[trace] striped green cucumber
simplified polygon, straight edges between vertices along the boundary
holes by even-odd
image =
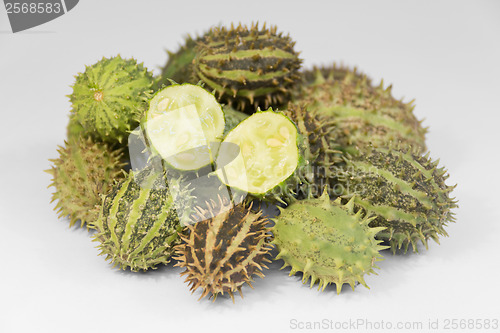
[[[429,154],[423,156],[406,147],[394,147],[387,148],[375,148],[347,159],[345,165],[338,174],[334,191],[344,199],[349,199],[355,195],[354,203],[377,217],[369,224],[374,227],[386,227],[387,229],[379,233],[376,237],[389,243],[394,252],[402,247],[405,253],[411,243],[413,251],[417,251],[417,243],[422,242],[427,249],[427,240],[432,239],[438,242],[439,236],[447,236],[445,228],[448,223],[454,221],[454,214],[451,210],[457,206],[455,199],[449,196],[454,187],[446,185],[447,173],[443,167],[438,168],[438,161],[433,161],[429,158]]]
[[[98,219],[92,226],[97,230],[93,240],[99,243],[100,255],[104,255],[113,265],[123,269],[129,268],[133,271],[153,269],[159,265],[168,263],[174,251],[173,246],[180,244],[181,240],[178,234],[182,229],[176,209],[182,204],[177,200],[189,200],[189,192],[173,196],[166,183],[163,173],[158,173],[151,169],[145,169],[139,172],[130,172],[126,178],[114,186],[110,193],[104,197]],[[175,187],[173,180],[169,179],[169,187]],[[178,187],[179,192],[184,190]]]
[[[254,113],[257,107],[265,108],[285,104],[290,97],[291,89],[299,80],[298,70],[302,63],[294,49],[294,43],[290,37],[277,32],[277,27],[266,28],[265,24],[261,29],[257,24],[249,28],[240,24],[236,27],[227,28],[223,27],[217,27],[210,30],[199,42],[194,60],[194,71],[199,80],[203,81],[209,90],[215,90],[219,100],[247,113]]]

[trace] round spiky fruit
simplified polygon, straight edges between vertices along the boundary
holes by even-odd
[[[274,235],[273,243],[278,247],[279,253],[276,258],[284,261],[284,267],[291,266],[290,276],[298,272],[304,273],[302,281],[306,284],[309,279],[311,288],[316,282],[319,282],[319,289],[323,290],[331,283],[336,283],[337,293],[340,293],[343,284],[347,283],[354,289],[355,283],[358,282],[367,287],[364,278],[365,274],[374,273],[375,261],[381,260],[380,251],[386,248],[375,239],[375,235],[383,229],[379,227],[372,228],[368,225],[373,218],[363,217],[361,210],[354,212],[354,200],[349,201],[346,205],[342,205],[339,198],[332,202],[325,191],[320,198],[300,200],[281,210],[281,214],[274,219],[275,225],[272,230]]]
[[[218,145],[222,139],[225,125],[224,113],[221,106],[217,101],[214,95],[197,85],[189,84],[174,84],[161,89],[151,100],[143,123],[148,140],[154,154],[160,155],[169,166],[179,170],[197,170],[213,162],[217,153]]]
[[[154,81],[153,76],[142,64],[138,64],[135,59],[123,59],[119,56],[109,58],[104,58],[91,66],[87,66],[84,72],[77,75],[70,98],[72,104],[74,117],[82,126],[86,135],[91,136],[103,141],[112,143],[121,142],[128,137],[128,132],[137,126],[142,115],[147,107],[147,95],[150,91]]]
[[[217,169],[216,173],[221,181],[233,189],[241,190],[260,199],[272,201],[287,202],[295,193],[298,186],[303,180],[300,172],[305,162],[300,150],[302,140],[294,123],[282,113],[271,110],[259,111],[244,120],[226,135],[216,160]],[[233,151],[233,147],[237,147],[237,155]]]
[[[233,294],[238,291],[242,297],[241,287],[246,283],[251,286],[252,275],[263,277],[262,268],[267,268],[266,263],[270,262],[268,255],[271,249],[268,241],[271,235],[266,225],[267,219],[262,216],[262,212],[253,213],[250,206],[238,205],[233,207],[221,200],[217,203],[212,202],[206,209],[196,207],[199,222],[193,225],[189,225],[187,233],[182,236],[184,243],[176,247],[177,260],[180,260],[176,265],[187,269],[180,275],[187,275],[186,280],[190,285],[193,292],[199,288],[203,289],[200,299],[208,295],[215,300],[218,295],[229,294],[234,301]]]
[[[446,186],[445,181],[448,177],[446,170],[438,167],[438,161],[431,161],[428,153],[424,156],[406,147],[389,147],[370,150],[346,160],[346,164],[337,177],[336,192],[347,200],[354,196],[354,203],[376,217],[369,225],[376,227],[387,227],[376,237],[389,243],[393,251],[403,248],[405,253],[411,243],[416,253],[419,240],[427,247],[427,241],[431,238],[438,242],[438,237],[447,235],[444,227],[455,219],[451,210],[457,206],[456,201],[449,195],[455,186]]]
[[[237,109],[251,114],[255,112],[258,107],[264,108],[284,104],[289,100],[292,88],[299,80],[298,70],[301,64],[298,53],[294,51],[294,43],[290,37],[277,32],[277,27],[272,27],[268,30],[265,25],[260,29],[257,24],[249,28],[240,24],[236,27],[232,26],[228,29],[224,27],[216,27],[211,29],[198,44],[194,61],[194,70],[197,77],[206,84],[207,89],[215,90],[220,101],[231,105]]]
[[[51,185],[56,189],[52,196],[52,201],[58,201],[55,207],[61,217],[68,216],[72,227],[79,219],[82,226],[92,227],[88,224],[97,218],[101,201],[100,195],[107,193],[114,181],[123,177],[122,171],[123,165],[121,161],[123,154],[121,149],[113,150],[107,144],[95,143],[89,138],[79,138],[58,148],[59,158],[50,160],[53,164],[51,169],[45,170],[53,176]]]
[[[348,71],[344,68],[340,69],[340,74],[336,75],[336,69],[332,67],[329,76],[325,77],[321,70],[316,70],[316,79],[308,84],[303,85],[300,93],[296,95],[295,100],[306,104],[309,110],[315,110],[320,114],[331,119],[335,129],[330,133],[331,141],[335,143],[334,148],[354,153],[359,149],[363,149],[371,145],[375,146],[386,147],[392,142],[400,142],[409,146],[418,147],[423,151],[425,150],[425,137],[426,129],[421,126],[421,121],[417,120],[413,112],[414,107],[412,102],[407,103],[394,99],[391,93],[391,87],[384,88],[383,83],[375,87],[371,85],[369,79],[356,71]]]
[[[175,186],[170,178],[168,187],[164,173],[158,173],[151,169],[146,169],[139,172],[130,172],[126,178],[114,186],[110,193],[104,197],[98,220],[93,224],[97,232],[93,240],[99,242],[100,255],[104,255],[113,265],[123,269],[129,268],[134,271],[154,269],[160,264],[167,264],[173,252],[173,247],[181,242],[178,233],[182,229],[177,212],[185,203],[179,202],[183,200],[189,201],[189,192],[178,193],[174,196],[171,191],[176,188],[181,192],[186,191]]]
[[[168,58],[167,63],[161,69],[161,74],[159,80],[160,85],[162,84],[166,86],[170,84],[170,79],[180,84],[185,83],[196,83],[193,73],[193,63],[196,53],[195,48],[197,43],[200,39],[200,37],[194,38],[188,35],[185,39],[183,44],[180,47],[177,52],[174,53],[167,50]]]

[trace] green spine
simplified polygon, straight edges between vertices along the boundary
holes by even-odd
[[[147,107],[147,99],[154,81],[152,74],[141,64],[137,63],[135,59],[123,59],[119,56],[111,58],[104,58],[91,66],[86,66],[85,73],[79,73],[73,86],[73,93],[69,95],[72,105],[74,118],[82,125],[84,134],[109,143],[123,142],[128,136],[129,132],[137,126],[142,115]]]
[[[257,24],[249,28],[241,25],[228,29],[224,27],[217,27],[210,30],[203,38],[197,46],[194,69],[197,78],[204,82],[209,90],[215,90],[221,102],[231,105],[239,110],[249,113],[254,113],[258,107],[265,108],[278,105],[286,104],[290,97],[292,87],[299,81],[298,69],[300,68],[301,61],[294,49],[294,43],[290,37],[277,32],[276,26],[269,29],[264,26],[260,29]]]
[[[338,174],[336,191],[345,199],[355,196],[354,202],[371,214],[377,215],[370,225],[377,227],[386,227],[386,229],[378,234],[377,238],[389,242],[393,252],[403,247],[405,253],[411,243],[416,253],[419,240],[427,247],[427,241],[431,238],[437,242],[440,235],[447,236],[444,226],[455,220],[451,209],[457,207],[456,201],[449,195],[455,187],[444,184],[449,175],[444,168],[438,168],[438,161],[433,161],[429,158],[429,154],[422,156],[406,147],[390,147],[373,149],[346,160],[346,164]]]
[[[176,265],[187,269],[180,275],[187,275],[186,280],[190,285],[193,292],[200,287],[203,291],[200,299],[208,295],[215,300],[219,294],[228,293],[234,301],[233,295],[237,290],[243,298],[241,288],[245,283],[251,286],[252,275],[264,277],[262,271],[270,261],[268,255],[271,249],[269,242],[271,236],[270,229],[266,227],[267,219],[262,216],[262,212],[252,213],[251,206],[238,205],[233,207],[219,198],[219,203],[212,202],[208,208],[195,208],[196,214],[201,221],[187,227],[187,232],[182,237],[184,243],[176,247],[176,259],[180,261]]]
[[[149,168],[139,172],[130,172],[126,178],[115,186],[103,199],[102,206],[99,217],[94,226],[97,232],[93,239],[101,244],[98,247],[103,255],[115,266],[124,269],[128,267],[133,271],[155,269],[157,265],[168,263],[173,252],[173,247],[181,242],[178,233],[182,228],[174,204],[174,199],[167,186],[163,173],[157,173]]]
[[[98,215],[101,200],[100,195],[106,194],[114,181],[123,177],[122,172],[123,165],[122,161],[123,153],[122,149],[112,150],[107,144],[95,143],[89,138],[77,138],[58,149],[59,158],[50,160],[53,164],[51,169],[46,170],[53,177],[51,185],[56,189],[52,196],[52,201],[58,201],[55,207],[60,217],[69,216],[71,228],[79,219],[82,226],[91,227],[90,223],[94,222]]]
[[[320,114],[332,120],[335,129],[330,132],[331,141],[335,144],[331,147],[352,153],[370,146],[387,147],[391,142],[404,144],[414,147],[418,147],[425,152],[425,136],[426,130],[416,118],[413,112],[414,107],[413,102],[405,103],[393,98],[391,92],[392,86],[385,88],[382,81],[379,86],[372,86],[370,79],[363,74],[343,67],[337,68],[330,68],[316,69],[315,74],[309,73],[303,76],[303,81],[305,81],[300,92],[295,94],[295,102],[306,103],[308,110],[315,110]]]
[[[374,272],[372,268],[378,268],[374,263],[379,260],[381,256],[379,252],[386,247],[379,245],[380,241],[375,240],[375,236],[382,228],[370,228],[368,225],[372,218],[362,216],[362,210],[355,212],[353,199],[343,206],[339,199],[331,201],[325,191],[321,198],[301,200],[293,203],[285,209],[281,209],[281,214],[274,219],[275,225],[272,230],[274,235],[273,243],[278,247],[279,253],[275,258],[284,260],[284,267],[291,266],[290,276],[298,272],[303,272],[302,282],[306,283],[310,279],[310,287],[319,281],[319,289],[324,290],[328,284],[335,283],[339,294],[343,284],[347,283],[354,289],[356,281],[367,287],[363,276]]]

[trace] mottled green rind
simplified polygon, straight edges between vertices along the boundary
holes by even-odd
[[[257,24],[250,27],[240,25],[232,28],[219,27],[213,28],[202,38],[197,46],[194,61],[194,71],[198,79],[205,83],[208,90],[215,90],[220,101],[230,105],[241,111],[252,114],[256,111],[257,107],[264,108],[286,104],[290,97],[292,87],[300,80],[297,72],[302,63],[294,49],[294,43],[290,37],[277,32],[276,26],[269,29],[264,26],[260,29]]]
[[[199,222],[189,226],[187,231],[183,236],[184,243],[176,247],[176,259],[180,262],[176,265],[187,269],[180,275],[186,275],[186,280],[189,284],[193,292],[199,288],[203,289],[200,299],[207,295],[214,299],[221,294],[228,293],[233,299],[233,295],[237,290],[241,295],[241,288],[245,283],[251,286],[252,276],[264,277],[262,271],[269,261],[269,253],[272,248],[269,244],[270,230],[266,227],[267,219],[263,217],[261,212],[254,214],[249,206],[238,205],[232,208],[226,203],[211,203],[208,210],[204,208],[195,208]]]
[[[100,143],[95,143],[89,138],[77,138],[58,149],[59,158],[50,160],[53,166],[47,172],[53,176],[51,186],[55,187],[55,191],[52,196],[52,201],[58,201],[55,207],[60,217],[68,216],[70,221],[70,227],[80,220],[82,226],[92,227],[91,223],[97,219],[101,199],[100,195],[106,194],[116,180],[123,178],[121,161],[123,154],[122,150],[111,149],[109,145]]]
[[[418,149],[423,152],[426,150],[425,139],[426,128],[422,127],[421,122],[415,116],[413,112],[414,107],[413,102],[405,103],[394,98],[391,93],[391,86],[384,88],[382,81],[379,86],[371,86],[371,80],[365,75],[354,70],[350,70],[344,67],[317,68],[314,72],[307,72],[303,74],[303,84],[299,92],[294,95],[294,102],[306,104],[308,110],[314,110],[319,114],[331,121],[334,128],[329,134],[330,140],[333,144],[332,148],[350,152],[364,149],[370,146],[385,147],[392,143],[398,143]]]
[[[72,105],[75,120],[79,122],[83,128],[84,135],[106,142],[113,143],[126,141],[129,132],[137,126],[142,115],[147,107],[147,97],[154,82],[153,76],[142,64],[138,64],[135,59],[123,59],[119,56],[111,58],[104,58],[91,66],[87,66],[84,72],[77,75],[70,98]]]
[[[363,218],[361,210],[354,212],[354,201],[342,206],[340,199],[331,201],[326,193],[320,198],[300,200],[281,210],[281,214],[274,219],[275,225],[272,229],[274,236],[273,242],[277,247],[280,253],[275,257],[284,261],[284,267],[291,266],[290,276],[298,272],[303,273],[303,282],[307,283],[310,278],[310,287],[319,281],[319,289],[325,290],[326,286],[332,283],[336,283],[337,293],[340,293],[343,284],[347,283],[354,289],[356,281],[367,287],[363,275],[373,273],[373,267],[378,268],[375,264],[381,257],[379,251],[384,250],[384,246],[379,245],[380,241],[375,240],[375,235],[384,228],[372,228],[368,226],[372,218]]]
[[[100,255],[104,255],[113,265],[123,269],[129,268],[134,271],[154,269],[159,265],[168,263],[173,252],[173,247],[181,242],[178,232],[182,230],[174,204],[174,200],[169,191],[163,174],[146,169],[138,173],[130,172],[126,178],[115,186],[108,195],[103,198],[102,206],[99,217],[94,226],[97,232],[93,240],[99,242]]]
[[[403,248],[405,253],[411,243],[413,251],[417,251],[417,243],[422,242],[427,249],[427,239],[434,239],[437,243],[439,236],[448,236],[444,228],[448,223],[455,220],[451,210],[457,206],[456,201],[449,196],[455,186],[448,186],[445,182],[448,177],[446,170],[438,167],[438,161],[433,161],[429,158],[429,154],[422,156],[407,148],[393,147],[374,149],[346,160],[346,164],[337,178],[339,194],[346,199],[355,196],[354,203],[376,217],[370,225],[376,227],[387,227],[376,237],[389,243],[393,251]]]

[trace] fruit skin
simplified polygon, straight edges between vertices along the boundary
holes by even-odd
[[[255,112],[257,107],[266,108],[272,106],[285,105],[290,98],[292,88],[299,80],[298,70],[302,63],[294,49],[294,43],[290,37],[277,32],[277,27],[272,27],[268,30],[265,25],[260,29],[256,23],[249,28],[240,24],[236,28],[231,24],[231,28],[219,27],[212,28],[198,43],[194,60],[194,72],[197,78],[205,83],[208,90],[215,90],[220,101],[230,105],[239,110],[251,114]]]
[[[354,153],[372,145],[378,147],[387,147],[391,142],[405,144],[425,151],[425,134],[427,129],[422,127],[421,122],[417,120],[413,112],[414,107],[413,102],[407,103],[394,99],[391,93],[392,87],[384,88],[383,81],[377,86],[373,86],[369,78],[355,69],[353,70],[343,67],[335,67],[315,69],[315,74],[309,72],[303,75],[303,84],[300,91],[294,95],[294,102],[306,103],[308,110],[315,110],[321,115],[331,120],[335,128],[330,133],[331,142],[336,143],[331,148]]]
[[[123,177],[122,170],[124,165],[121,161],[123,156],[123,149],[111,149],[109,145],[101,143],[95,143],[89,138],[78,138],[70,143],[65,142],[65,146],[58,149],[59,158],[48,160],[53,163],[51,169],[45,171],[53,176],[51,185],[56,189],[52,196],[52,201],[58,201],[54,209],[59,213],[59,217],[69,216],[71,228],[79,219],[82,227],[92,228],[91,223],[97,218],[101,201],[100,195],[107,193],[114,181]]]
[[[236,110],[230,106],[227,105],[223,107],[223,110],[225,118],[225,123],[224,136],[228,133],[233,129],[241,122],[246,119],[249,115],[242,112]]]
[[[458,207],[455,199],[450,197],[450,193],[456,187],[444,184],[449,175],[443,167],[438,168],[438,161],[432,161],[429,157],[429,152],[424,157],[416,151],[404,146],[393,146],[389,148],[374,148],[357,156],[353,156],[345,159],[346,163],[339,173],[336,180],[338,194],[346,200],[355,196],[354,201],[357,206],[376,216],[370,225],[374,227],[386,227],[386,229],[378,234],[377,238],[389,243],[394,254],[401,247],[406,253],[411,243],[414,252],[418,252],[417,245],[420,240],[428,248],[427,240],[431,238],[438,242],[438,236],[448,236],[444,228],[449,223],[454,221],[452,209]]]
[[[111,58],[104,58],[91,66],[86,66],[84,73],[79,73],[73,86],[73,92],[69,97],[72,104],[72,113],[75,119],[82,125],[84,134],[99,140],[111,143],[121,143],[127,139],[129,131],[134,129],[139,123],[140,118],[147,107],[147,99],[154,81],[153,76],[142,64],[138,64],[135,59],[122,59],[119,55]]]
[[[270,230],[266,225],[268,221],[262,216],[262,212],[253,213],[250,206],[238,205],[228,209],[229,202],[224,202],[220,198],[218,203],[212,202],[208,209],[194,208],[201,221],[189,226],[182,236],[184,243],[176,247],[176,260],[180,261],[175,265],[186,268],[180,275],[187,275],[186,280],[189,284],[192,292],[201,287],[202,291],[200,299],[208,295],[215,300],[219,294],[228,293],[234,301],[233,295],[237,290],[243,298],[241,288],[245,283],[251,286],[252,275],[263,277],[262,268],[267,268],[266,263],[271,262],[268,257],[271,248],[269,244]]]
[[[82,125],[76,120],[73,114],[69,116],[69,121],[67,127],[67,141],[69,142],[73,142],[78,141],[79,138],[83,136],[84,129]]]
[[[274,219],[275,225],[272,229],[274,236],[272,243],[277,246],[279,253],[275,258],[284,260],[284,267],[291,266],[290,276],[298,272],[303,272],[302,282],[307,283],[310,277],[310,287],[319,282],[318,290],[324,290],[329,283],[336,283],[337,294],[341,292],[343,283],[348,283],[354,289],[356,281],[368,288],[364,280],[364,275],[374,273],[373,268],[378,268],[374,263],[380,260],[381,256],[379,252],[387,247],[379,245],[380,241],[375,240],[375,235],[384,228],[378,227],[368,227],[372,217],[363,216],[362,210],[354,211],[354,200],[350,200],[347,204],[343,205],[339,199],[332,202],[325,191],[320,198],[300,200],[293,203],[285,209],[281,208],[281,214]]]
[[[93,240],[99,243],[98,247],[101,252],[113,265],[123,269],[130,268],[131,271],[154,269],[160,264],[167,264],[173,252],[173,247],[181,242],[178,234],[182,229],[175,207],[174,198],[168,188],[163,173],[158,173],[151,169],[146,169],[139,172],[129,172],[127,177],[113,187],[109,194],[104,197],[98,219],[94,222],[94,227],[97,231]],[[189,192],[180,193],[180,198],[189,198]],[[174,183],[169,179],[170,188],[175,187]]]
[[[161,74],[159,78],[159,86],[163,85],[166,86],[170,84],[170,79],[179,84],[186,83],[191,83],[195,84],[196,79],[193,74],[193,63],[196,53],[195,48],[197,43],[200,41],[201,37],[196,37],[194,38],[188,35],[185,38],[184,42],[176,52],[167,51],[168,57],[167,63],[161,69]]]

